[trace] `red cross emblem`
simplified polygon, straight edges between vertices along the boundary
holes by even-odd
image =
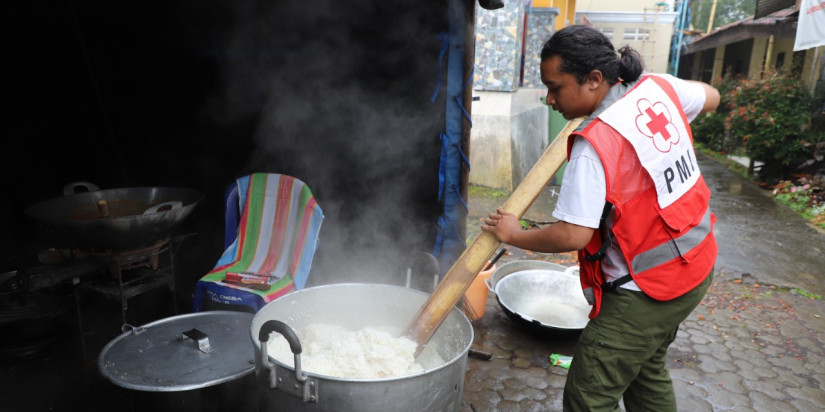
[[[678,144],[680,140],[680,136],[678,131],[672,123],[672,117],[666,105],[660,101],[652,104],[646,99],[641,99],[637,101],[637,108],[639,113],[636,117],[635,121],[637,129],[644,135],[651,139],[653,144],[658,151],[665,153],[669,152],[672,146]]]

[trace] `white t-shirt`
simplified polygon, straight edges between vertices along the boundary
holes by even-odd
[[[572,146],[570,159],[565,169],[559,196],[553,215],[556,219],[578,225],[598,229],[606,198],[606,187],[604,169],[597,153],[591,144],[583,138],[576,137]],[[667,74],[654,74],[668,81],[675,89],[688,121],[694,120],[700,113],[705,101],[705,92],[701,85],[690,83]],[[614,238],[607,250],[601,266],[608,283],[629,273],[628,266]],[[640,291],[639,287],[632,281],[621,286],[626,289]],[[611,211],[606,219],[607,227],[612,228],[615,213]]]

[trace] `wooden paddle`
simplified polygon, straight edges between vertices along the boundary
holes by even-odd
[[[418,354],[453,308],[459,301],[483,266],[501,243],[495,236],[483,230],[452,266],[409,325],[404,335],[419,344],[415,355]],[[568,122],[503,205],[502,209],[521,218],[566,159],[567,145],[567,138],[584,119],[578,118]]]

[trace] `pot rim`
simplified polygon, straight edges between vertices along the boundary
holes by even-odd
[[[455,356],[439,366],[427,369],[417,373],[385,378],[346,378],[320,374],[301,369],[303,374],[312,377],[332,381],[354,383],[361,383],[388,382],[406,380],[425,375],[429,375],[435,372],[448,367],[466,357],[474,339],[474,331],[471,323],[464,313],[456,306],[451,311],[459,316],[459,320],[469,331],[468,341],[465,347]],[[375,288],[405,290],[417,295],[430,296],[425,292],[414,289],[396,285],[372,283],[337,283],[310,287],[295,291],[281,297],[269,303],[291,296],[295,296],[308,291],[333,288],[371,287]],[[264,307],[254,315],[250,329],[250,333],[256,351],[260,354],[260,341],[257,337],[260,327],[254,330],[257,316],[261,314]],[[276,366],[294,373],[294,367],[285,364],[270,355],[270,361]]]
[[[517,272],[527,270],[546,270],[562,272],[569,269],[574,266],[568,267],[550,262],[538,260],[517,260],[515,261],[508,262],[498,267],[494,272],[489,281],[488,286],[491,291],[495,294],[496,285],[505,277]]]
[[[553,325],[546,323],[515,310],[507,303],[512,296],[505,295],[503,299],[500,292],[501,285],[506,285],[508,281],[512,282],[519,277],[536,276],[536,272],[527,272],[529,271],[544,270],[541,268],[525,268],[520,270],[510,272],[498,279],[495,286],[496,299],[502,309],[507,313],[533,326],[554,330],[565,331],[575,331],[582,330],[590,320],[588,316],[583,317],[584,322],[581,327],[577,326],[569,326]],[[567,277],[571,280],[578,280],[578,276],[573,274],[579,267],[573,266],[564,271],[555,271],[551,270],[553,276],[563,277]],[[589,307],[586,312],[589,313]]]
[[[122,194],[126,192],[135,192],[140,195],[159,191],[181,193],[174,199],[182,202],[181,207],[173,210],[159,211],[156,215],[171,214],[178,214],[185,211],[179,209],[191,209],[205,199],[205,194],[200,190],[182,187],[160,186],[140,186],[136,187],[127,187],[76,193],[67,195],[53,197],[35,202],[27,206],[24,210],[24,214],[33,219],[45,222],[70,225],[77,222],[84,222],[89,219],[68,219],[64,216],[54,217],[49,210],[55,207],[61,207],[83,205],[90,203],[95,199],[104,197],[109,194]],[[130,220],[143,216],[139,214],[130,214],[132,215],[109,217],[109,221]]]

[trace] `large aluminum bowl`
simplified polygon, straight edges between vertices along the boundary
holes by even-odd
[[[591,307],[583,295],[578,274],[578,267],[566,267],[544,261],[516,261],[505,264],[498,268],[491,279],[491,287],[501,308],[511,319],[533,330],[547,332],[566,333],[579,332],[588,324]]]

